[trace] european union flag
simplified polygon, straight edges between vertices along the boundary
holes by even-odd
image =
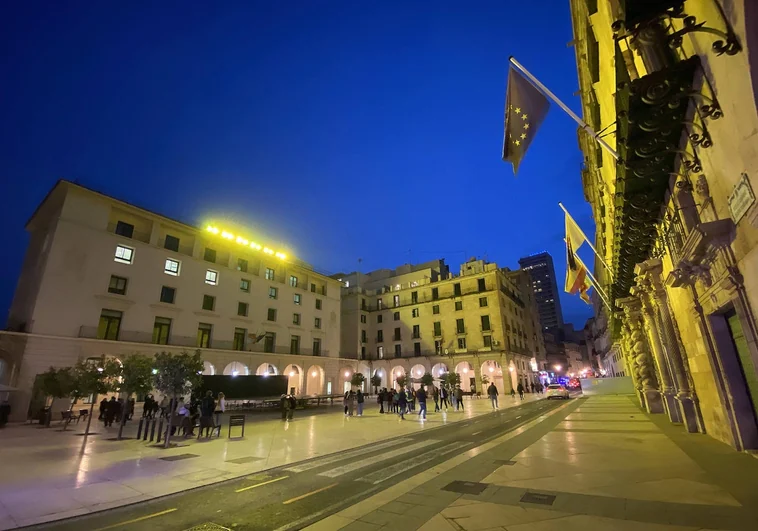
[[[514,172],[516,174],[520,163],[538,128],[542,122],[549,108],[549,102],[547,98],[515,69],[510,67],[507,87],[505,113],[503,152],[503,160],[512,163]]]

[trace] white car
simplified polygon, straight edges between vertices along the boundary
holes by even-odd
[[[564,386],[557,384],[551,384],[547,386],[546,393],[546,399],[556,398],[569,399],[569,392]]]

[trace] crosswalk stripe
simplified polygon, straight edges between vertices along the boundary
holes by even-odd
[[[457,450],[473,443],[465,442],[456,442],[445,446],[428,451],[418,456],[414,457],[410,463],[403,461],[378,471],[374,472],[356,480],[362,482],[371,483],[375,485],[405,472],[413,468]]]
[[[313,469],[356,456],[360,456],[370,452],[409,442],[412,439],[402,438],[376,444],[372,444],[369,448],[360,448],[340,453],[322,458],[317,458],[311,461],[301,464],[286,468],[284,470],[297,473]]]
[[[332,477],[337,477],[374,464],[397,457],[399,455],[406,454],[439,442],[438,440],[427,440],[388,451],[379,456],[374,456],[352,462],[342,466],[320,473],[319,476]]]

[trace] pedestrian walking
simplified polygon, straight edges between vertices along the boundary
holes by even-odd
[[[427,405],[426,403],[427,399],[427,395],[423,385],[422,385],[416,393],[416,399],[418,400],[419,408],[418,415],[422,421],[426,420]]]
[[[517,389],[519,395],[521,400],[525,399],[524,398],[524,386],[521,384],[523,383],[519,383]]]
[[[198,436],[198,439],[202,437],[204,429],[205,430],[206,438],[210,438],[214,425],[213,417],[216,405],[212,391],[208,390],[200,403],[200,424]]]
[[[511,386],[510,394],[512,398],[515,398],[516,394],[514,389]]]
[[[98,420],[103,421],[104,421],[108,406],[108,401],[107,397],[104,397],[102,401],[100,402],[99,407],[99,415]]]
[[[214,411],[214,428],[218,428],[218,435],[220,438],[221,429],[223,414],[225,411],[226,402],[225,400],[225,396],[223,392],[218,392],[218,397]]]
[[[357,417],[361,417],[363,413],[364,401],[364,395],[360,389],[359,389],[356,394],[357,412]]]
[[[498,395],[499,393],[497,388],[494,383],[490,383],[490,384],[487,390],[487,393],[491,401],[492,406],[493,410],[498,410]]]
[[[345,416],[347,416],[349,407],[348,403],[349,399],[349,396],[351,391],[346,391],[344,397],[343,401],[344,407],[344,412]]]
[[[440,396],[440,392],[438,388],[436,386],[432,386],[432,394],[435,404],[435,412],[439,412],[440,411],[439,400]]]
[[[530,385],[531,393],[535,393],[535,384],[532,382]]]
[[[377,403],[379,404],[380,408],[380,414],[384,414],[384,390],[380,389],[377,395]]]
[[[386,413],[390,413],[391,404],[392,398],[393,393],[386,388],[384,388],[383,402],[384,406],[384,412]]]
[[[441,406],[444,406],[446,412],[449,406],[448,397],[448,392],[447,387],[443,385],[440,389],[440,392]]]
[[[457,405],[456,404],[456,409],[457,411],[460,406],[460,410],[465,410],[463,402],[463,392],[459,385],[457,386],[455,391],[456,395]]]
[[[456,388],[454,387],[453,387],[450,392],[450,396],[451,408],[455,410],[458,410],[458,404]]]
[[[119,404],[116,400],[115,396],[113,396],[110,401],[106,401],[104,415],[105,427],[110,427],[116,417],[119,408]]]
[[[355,408],[356,397],[354,391],[350,390],[348,394],[348,416],[353,416]]]
[[[292,393],[287,396],[288,405],[289,407],[287,413],[287,421],[293,420],[294,412],[296,408],[297,404],[296,398]]]
[[[161,409],[161,415],[160,413],[161,418],[166,418],[168,414],[173,413],[173,411],[169,412],[168,409],[170,405],[170,402],[167,396],[164,396],[161,401],[159,405],[160,411]]]
[[[398,390],[394,390],[394,392],[392,398],[392,412],[397,414],[399,405],[400,399],[400,394],[401,394]],[[404,392],[403,395],[404,397]]]
[[[401,420],[404,420],[404,415],[407,404],[407,397],[404,389],[401,386],[400,392],[397,393],[398,398],[397,407],[397,411],[399,415]]]
[[[134,397],[130,398],[129,397],[127,404],[128,404],[127,417],[128,420],[132,420],[136,404],[136,401]]]
[[[286,420],[288,416],[289,407],[290,407],[288,396],[286,394],[282,394],[280,398],[280,402],[281,418],[282,420]]]

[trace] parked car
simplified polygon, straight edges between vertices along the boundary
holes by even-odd
[[[569,399],[569,391],[564,386],[557,384],[551,384],[547,386],[546,395],[546,399],[556,398]]]

